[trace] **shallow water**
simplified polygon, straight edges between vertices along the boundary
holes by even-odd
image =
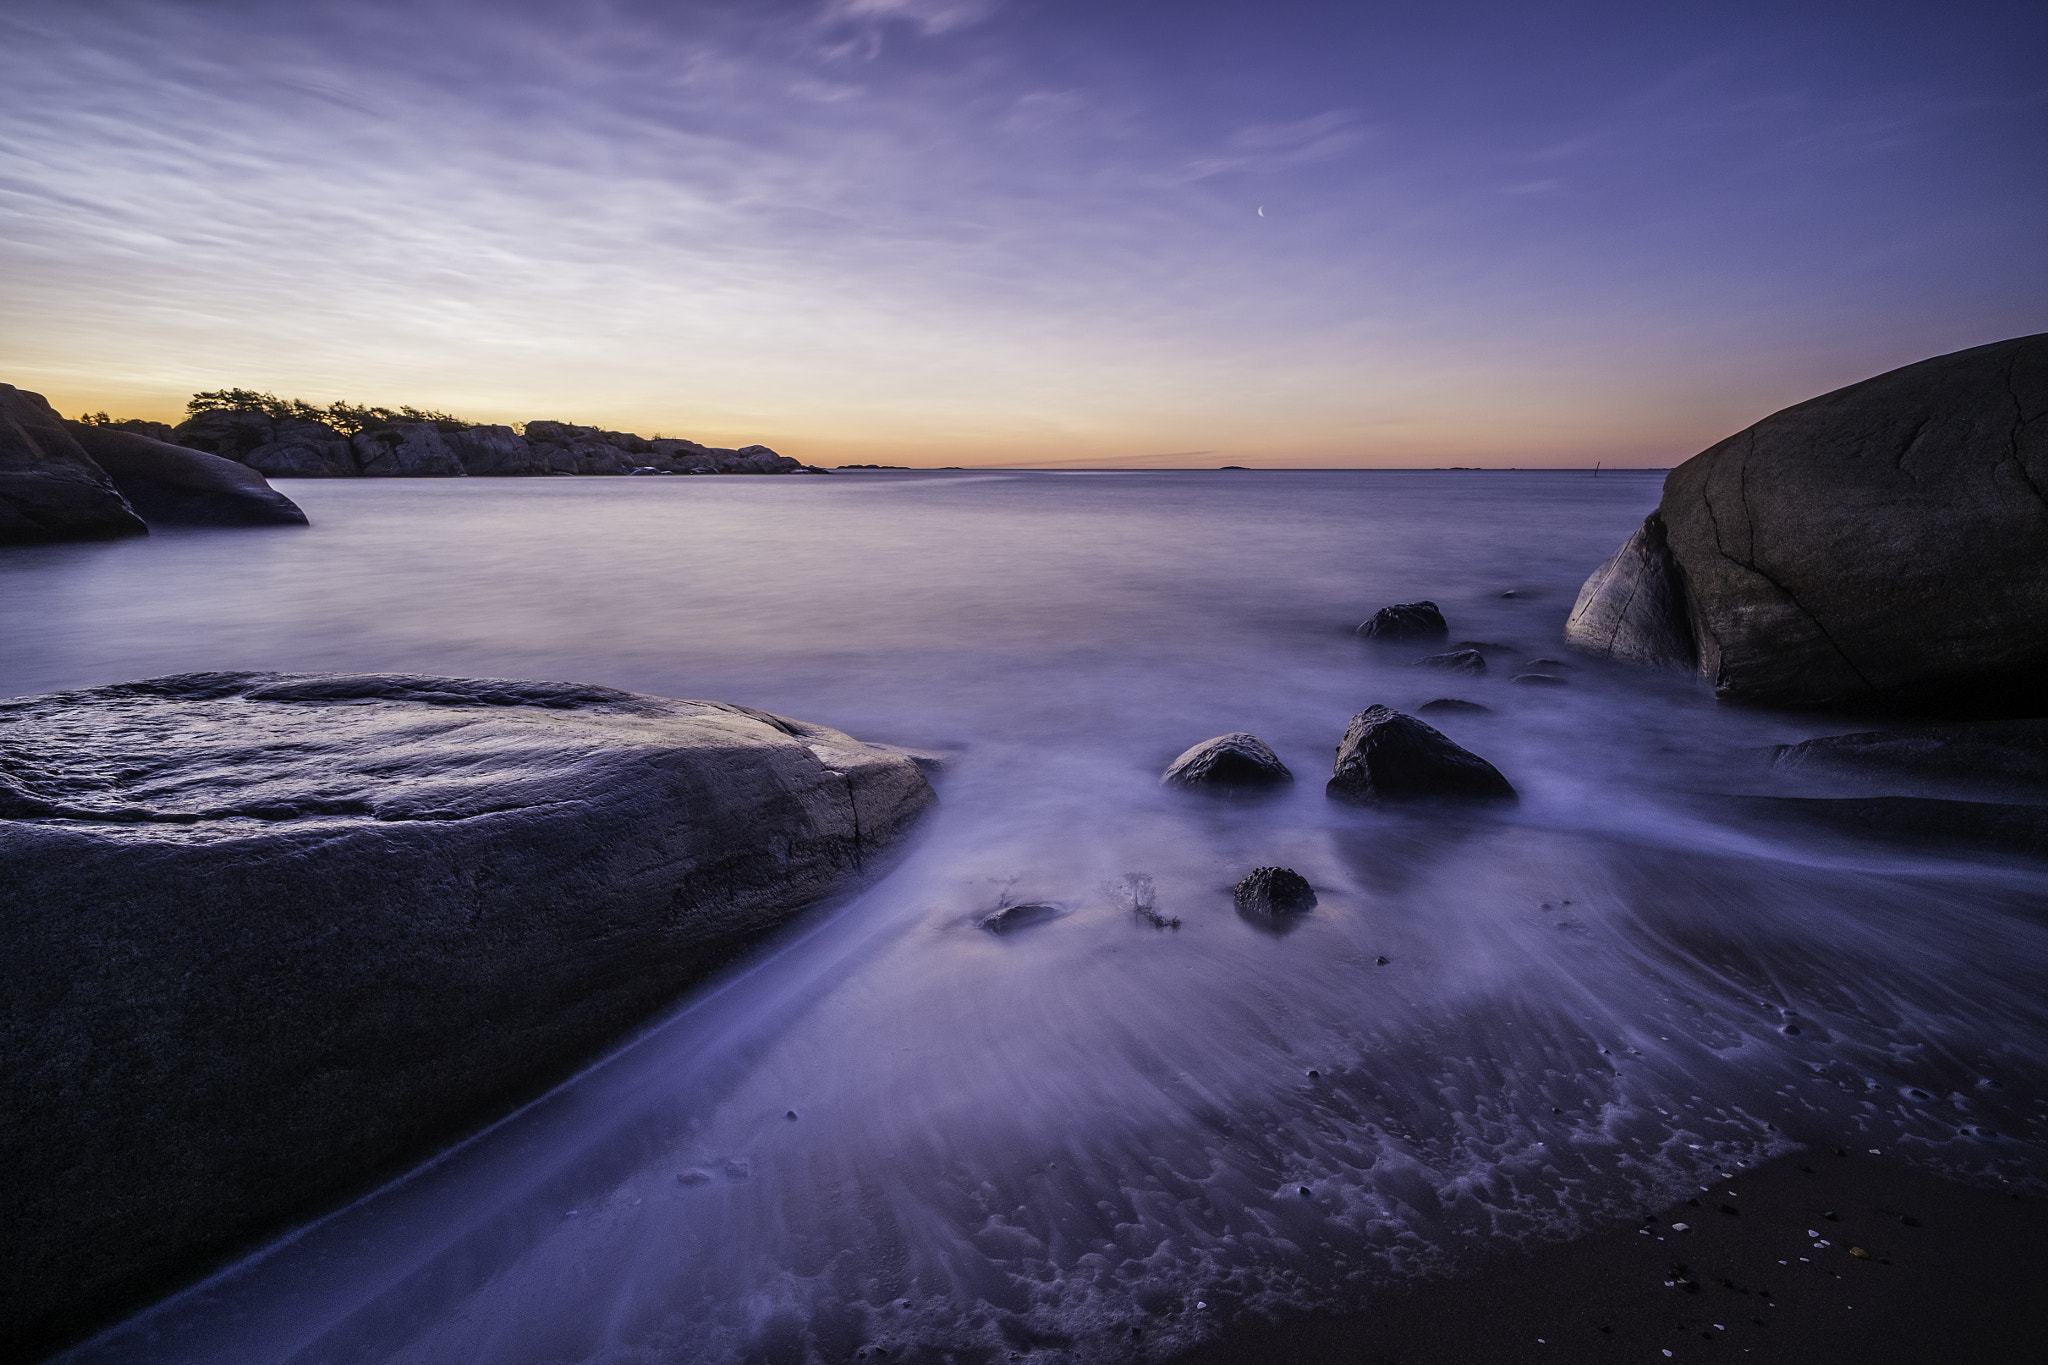
[[[579,1079],[441,1160],[75,1352],[89,1362],[668,1362],[888,1358],[1119,1360],[1164,1355],[1247,1311],[1353,1304],[1385,1279],[1444,1268],[1490,1239],[1567,1237],[1805,1140],[1855,1144],[1977,1179],[2035,1182],[2048,1170],[2048,873],[2037,865],[1890,849],[1711,819],[1696,793],[1773,790],[1760,747],[1855,726],[1717,709],[1686,681],[1566,658],[1558,634],[1576,586],[1657,499],[1659,476],[1567,473],[1191,473],[871,474],[805,479],[288,482],[311,529],[161,533],[145,541],[0,552],[0,680],[12,694],[209,668],[397,670],[567,679],[752,705],[951,754],[939,811],[879,885],[799,926]],[[1375,701],[1406,709],[1446,694],[1496,708],[1436,722],[1515,781],[1519,807],[1467,817],[1373,813],[1327,803],[1320,787],[1347,717]],[[1435,674],[1348,634],[1376,606],[1421,596],[1442,604],[1453,634],[1565,660],[1563,689]],[[1187,744],[1232,729],[1263,736],[1301,779],[1273,802],[1221,805],[1159,790],[1156,775]],[[1316,885],[1320,906],[1283,933],[1236,917],[1229,887],[1255,864],[1291,865]],[[997,938],[972,921],[1010,901],[1051,902],[1059,917]],[[1169,929],[1132,911],[1147,884]]]

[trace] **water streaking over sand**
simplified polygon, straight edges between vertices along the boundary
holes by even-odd
[[[77,1351],[88,1362],[637,1362],[890,1358],[1121,1360],[1163,1355],[1246,1311],[1354,1303],[1377,1282],[1448,1267],[1476,1246],[1583,1232],[1806,1140],[1852,1145],[1981,1179],[2038,1180],[2048,1067],[2048,876],[2038,866],[1889,850],[1711,819],[1696,793],[1766,789],[1760,747],[1849,725],[1718,711],[1683,681],[1568,662],[1569,688],[1514,686],[1508,660],[1550,654],[1576,584],[1656,498],[1655,476],[1215,473],[288,485],[316,521],[311,532],[168,535],[133,545],[60,547],[7,560],[10,693],[203,667],[344,668],[557,677],[756,705],[953,755],[940,811],[891,875],[696,993],[621,1052],[467,1147]],[[1498,765],[1524,793],[1517,809],[1463,817],[1374,813],[1327,803],[1320,786],[1345,719],[1374,701],[1406,709],[1448,693],[1496,708],[1435,723]],[[1157,772],[1188,743],[1232,729],[1259,733],[1302,779],[1277,801],[1221,805],[1158,789]],[[1486,679],[1451,679],[1347,636],[1373,607],[1420,596],[1440,602],[1458,639],[1506,644]],[[1281,933],[1234,914],[1229,887],[1254,864],[1290,865],[1316,885],[1319,908]],[[973,923],[1007,899],[1055,904],[1059,917],[998,938]],[[1157,928],[1130,907],[1141,876],[1179,928]]]

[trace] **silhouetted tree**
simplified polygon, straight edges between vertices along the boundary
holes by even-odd
[[[194,393],[186,408],[193,417],[207,411],[234,411],[259,413],[277,419],[294,418],[325,423],[345,435],[412,422],[429,422],[444,431],[462,431],[475,424],[450,414],[403,405],[395,409],[379,405],[356,405],[340,399],[322,407],[297,398],[281,399],[270,393],[236,388]]]

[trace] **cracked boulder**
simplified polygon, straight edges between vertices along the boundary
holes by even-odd
[[[1691,656],[1718,698],[1787,707],[1936,714],[2042,714],[2048,704],[2048,388],[2048,333],[1932,358],[1788,408],[1703,452],[1670,473],[1655,517],[1585,584],[1566,636],[1582,648],[1640,661],[1671,664]]]
[[[623,1035],[753,938],[869,875],[935,798],[914,760],[832,730],[720,703],[672,700],[581,685],[414,676],[194,674],[0,702],[0,1056],[0,1226],[0,1334],[18,1345],[56,1342],[501,1113]]]

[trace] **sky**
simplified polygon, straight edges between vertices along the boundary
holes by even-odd
[[[815,464],[1098,466],[1668,466],[1786,404],[1915,360],[2048,327],[2048,5],[2033,3],[1290,0],[11,0],[0,12],[0,381],[46,394],[59,410],[176,420],[191,392],[237,385],[310,400],[419,405],[483,421],[565,420],[728,445],[761,442]]]

